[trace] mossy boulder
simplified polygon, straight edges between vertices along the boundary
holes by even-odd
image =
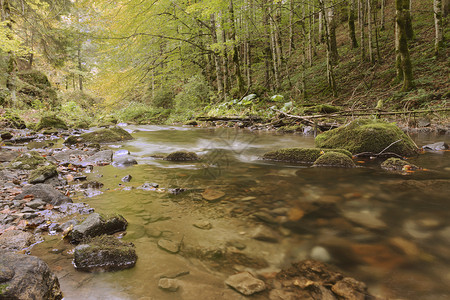
[[[307,148],[286,148],[277,150],[268,152],[262,155],[262,159],[266,160],[281,161],[289,162],[308,163],[314,163],[319,157],[325,153],[332,151],[341,153],[351,159],[352,155],[349,151],[341,149],[329,149]]]
[[[81,224],[75,226],[72,231],[67,237],[74,243],[78,243],[83,240],[87,238],[98,236],[106,234],[112,234],[117,232],[126,230],[128,223],[121,215],[117,215],[107,216],[96,213],[93,213],[86,218]]]
[[[92,238],[85,241],[74,249],[74,265],[76,269],[89,272],[110,271],[114,271],[121,270],[133,267],[136,264],[137,258],[135,247],[132,243],[126,243],[114,237],[114,236],[104,235]]]
[[[45,128],[46,129],[56,128],[57,129],[62,129],[67,130],[68,128],[64,121],[56,116],[54,115],[50,115],[52,116],[46,116],[42,117],[40,121],[37,125],[35,129],[38,131]]]
[[[322,155],[314,162],[313,167],[332,167],[351,168],[356,167],[356,166],[352,159],[348,157],[349,156],[338,152],[331,151]]]
[[[37,152],[35,151],[31,151],[24,153],[19,156],[13,160],[12,160],[8,166],[9,167],[13,169],[29,170],[33,170],[35,169],[40,165],[48,164],[49,162]]]
[[[404,171],[415,170],[419,169],[419,167],[399,158],[390,158],[386,160],[381,164],[381,168],[390,171]]]
[[[382,151],[395,153],[402,156],[410,156],[417,155],[418,150],[411,138],[404,133],[400,128],[393,124],[381,121],[371,120],[356,120],[348,124],[332,130],[323,133],[318,135],[315,140],[316,146],[319,148],[346,149],[354,154],[366,152],[371,152],[376,154]],[[389,145],[390,147],[386,149]]]
[[[172,153],[171,153],[165,157],[165,160],[172,161],[194,161],[199,160],[199,158],[197,154],[193,152],[181,151],[177,151]]]
[[[24,71],[20,71],[17,75],[19,79],[33,86],[36,86],[42,89],[46,88],[47,87],[51,87],[50,81],[49,81],[47,76],[43,73],[37,70],[25,70]]]
[[[52,165],[44,166],[40,167],[35,170],[31,172],[28,180],[30,184],[42,183],[44,182],[48,179],[57,176],[58,174],[56,166],[51,164]]]
[[[118,127],[112,127],[114,128],[102,129],[92,132],[83,134],[79,136],[72,136],[68,137],[64,143],[70,145],[80,143],[88,144],[101,143],[108,143],[129,140],[133,139],[130,133],[122,128]]]

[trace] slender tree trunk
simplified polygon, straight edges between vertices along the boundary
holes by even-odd
[[[236,30],[234,13],[234,9],[233,0],[230,0],[229,4],[229,8],[231,27],[231,41],[232,39],[234,45],[233,54],[233,62],[235,66],[235,74],[237,82],[239,93],[239,95],[241,95],[245,92],[244,89],[244,82],[242,77],[240,61],[239,50],[239,46],[237,42],[236,35]]]
[[[308,31],[308,50],[309,56],[308,54],[309,60],[309,66],[311,67],[313,64],[313,45],[314,41],[313,36],[313,32],[314,26],[313,28],[314,20],[314,5],[312,5],[310,4],[308,11],[309,11],[308,24],[309,22]]]
[[[368,31],[368,45],[369,55],[369,59],[371,63],[374,63],[373,45],[372,32],[372,5],[371,0],[367,0],[367,11]]]
[[[372,6],[376,9],[373,10],[373,23],[375,27],[375,39],[377,55],[378,62],[381,62],[381,56],[379,44],[379,26],[377,20],[377,14],[378,0],[372,0],[374,5]]]
[[[270,60],[272,55],[271,49],[271,43],[270,24],[269,19],[270,19],[268,7],[269,4],[267,0],[262,3],[263,17],[263,24],[265,36],[264,51],[265,73],[265,87],[271,90],[273,89],[271,78],[272,71],[272,65]]]
[[[294,38],[293,27],[294,5],[294,0],[289,0],[289,42],[288,53],[288,57],[291,57],[293,49],[294,49]]]
[[[306,72],[307,66],[306,68],[307,60],[306,56],[307,54],[307,42],[306,23],[305,25],[306,19],[306,5],[304,2],[303,7],[303,19],[301,25],[302,23],[302,70],[301,87],[302,99],[305,101],[307,99],[306,84]]]
[[[14,51],[8,51],[8,60],[6,72],[7,73],[6,80],[6,86],[11,94],[12,105],[16,106],[17,102],[16,89],[17,88],[16,83],[17,61]],[[11,15],[11,9],[9,0],[3,0],[1,3],[2,21],[6,22],[7,33],[6,35],[8,40],[13,40],[13,25],[12,27],[13,21]]]
[[[403,11],[406,25],[405,23],[406,36],[408,40],[412,40],[414,36],[414,33],[412,25],[412,21],[411,8],[412,0],[404,0],[404,4],[403,2],[404,7]]]
[[[221,24],[222,52],[222,61],[223,83],[223,92],[224,100],[226,100],[230,85],[229,77],[228,60],[228,54],[226,32],[224,24],[224,19],[222,15],[221,16]]]
[[[270,42],[272,57],[273,68],[275,83],[275,88],[277,91],[280,87],[280,76],[278,52],[277,50],[276,33],[275,34],[276,29],[274,24],[273,15],[273,11],[272,4],[270,4],[269,9],[269,13],[270,19],[269,18],[270,29]]]
[[[337,64],[339,60],[339,56],[338,52],[336,34],[336,29],[337,25],[336,23],[334,1],[332,1],[330,6],[331,7],[327,9],[327,14],[328,18],[327,23],[328,32],[327,33],[329,40],[331,48],[332,62],[335,64]]]
[[[318,21],[318,37],[319,43],[322,43],[323,41],[323,20],[324,12],[321,10],[319,10]]]
[[[381,15],[380,26],[380,30],[383,31],[385,30],[385,6],[386,0],[381,0]]]
[[[407,30],[408,32],[408,18],[410,21],[409,8],[409,0],[396,0],[396,13],[397,35],[397,43],[398,47],[397,60],[396,64],[397,66],[397,74],[402,74],[398,78],[399,80],[403,80],[403,84],[402,91],[407,91],[411,90],[414,86],[413,80],[412,67],[408,45]]]
[[[220,67],[220,55],[219,51],[215,51],[214,54],[214,61],[216,77],[217,91],[219,98],[223,98],[223,88],[222,73]],[[216,29],[215,14],[211,14],[210,17],[210,29],[212,42],[213,44],[217,44],[218,42]]]
[[[78,63],[78,69],[80,72],[79,76],[78,74],[79,83],[79,87],[80,91],[83,91],[83,77],[81,73],[82,71],[81,51],[81,43],[78,47],[77,53]]]
[[[355,0],[350,0],[348,18],[349,32],[352,48],[353,49],[358,47],[357,38],[356,40],[355,21],[356,17],[355,10]]]
[[[366,60],[365,38],[365,4],[364,0],[359,0],[358,3],[358,12],[360,32],[360,46],[361,60],[364,61]]]
[[[327,78],[328,84],[331,89],[333,96],[336,97],[337,95],[337,91],[334,74],[333,67],[333,63],[332,58],[333,58],[331,46],[330,38],[328,35],[328,29],[327,18],[324,18],[324,25],[325,29],[324,31],[326,36],[325,37],[326,46],[327,52],[326,58],[327,62]],[[320,9],[323,11],[325,16],[325,9],[324,0],[319,0]]]
[[[444,48],[443,25],[443,13],[442,0],[434,0],[434,10],[435,32],[435,56],[439,56],[441,48]]]
[[[245,50],[245,56],[246,74],[248,87],[252,87],[252,70],[251,43],[250,24],[252,23],[253,19],[253,4],[251,0],[246,2],[248,6],[247,11],[247,16],[250,20],[250,22],[244,22],[245,24],[246,35]]]

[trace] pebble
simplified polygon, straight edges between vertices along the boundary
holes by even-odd
[[[212,228],[212,224],[210,222],[206,221],[198,221],[192,225],[194,226],[194,227],[205,230],[210,230]]]
[[[170,253],[175,254],[179,252],[180,250],[180,242],[176,242],[166,239],[160,239],[157,244],[159,248],[160,248]]]
[[[130,182],[132,178],[132,176],[131,175],[127,175],[125,176],[120,180],[123,182]]]
[[[265,226],[258,226],[254,231],[251,236],[254,239],[267,242],[276,243],[278,240],[277,234],[271,229]]]
[[[331,257],[329,253],[326,248],[319,246],[315,246],[311,251],[310,256],[312,259],[324,262],[329,262],[331,259]]]

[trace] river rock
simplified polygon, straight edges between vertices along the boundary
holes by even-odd
[[[315,260],[325,262],[329,262],[331,259],[331,257],[329,253],[326,248],[320,246],[316,246],[312,248],[310,255],[311,258]]]
[[[431,144],[425,145],[421,148],[424,149],[426,151],[438,151],[447,150],[449,149],[449,145],[447,143],[443,142],[438,142]]]
[[[159,248],[173,254],[179,253],[181,245],[181,241],[174,241],[167,239],[160,239],[157,244]]]
[[[248,272],[243,272],[230,276],[225,282],[226,284],[234,289],[240,293],[244,295],[249,296],[254,294],[265,290],[266,288],[264,281],[258,279],[253,276]]]
[[[120,167],[125,167],[134,165],[138,164],[138,163],[135,158],[131,157],[123,156],[123,155],[114,159],[113,166]]]
[[[127,175],[125,176],[120,180],[123,182],[130,182],[132,178],[132,176],[131,175]]]
[[[404,133],[400,128],[393,124],[377,120],[359,119],[340,127],[320,134],[316,137],[315,142],[316,146],[320,148],[345,149],[354,154],[369,152],[377,154],[383,151],[395,153],[402,156],[413,156],[418,154],[417,148],[411,138]]]
[[[35,239],[33,234],[19,230],[9,230],[0,235],[0,248],[15,251],[21,250],[26,248],[35,243]]]
[[[131,268],[136,264],[137,258],[134,245],[131,243],[126,243],[112,236],[106,235],[102,235],[90,239],[74,248],[74,265],[77,270],[90,272],[107,271],[113,271]]]
[[[210,230],[212,227],[211,223],[208,221],[198,221],[194,223],[193,226],[200,229],[206,230]]]
[[[103,183],[96,181],[89,181],[80,185],[80,188],[85,189],[90,189],[88,188],[95,189],[101,189],[104,185]]]
[[[14,151],[3,149],[0,148],[0,162],[9,162],[13,160],[19,156],[20,154],[19,152],[15,151]]]
[[[277,150],[268,152],[262,155],[262,159],[266,160],[281,161],[291,162],[306,163],[314,163],[319,157],[325,153],[332,151],[341,153],[351,158],[352,154],[349,151],[340,149],[329,149],[307,148],[285,148]]]
[[[213,189],[207,189],[201,194],[203,198],[204,199],[208,201],[213,202],[218,200],[224,196],[225,196],[225,193],[219,190]]]
[[[368,298],[366,298],[367,288],[365,284],[354,279],[349,277],[347,277],[334,284],[331,289],[334,293],[340,297],[344,299],[364,300]]]
[[[87,217],[81,224],[74,226],[72,231],[69,235],[70,240],[75,243],[79,242],[88,237],[93,237],[102,235],[107,234],[112,234],[117,232],[126,230],[128,223],[121,215],[103,216],[97,213],[93,213]]]
[[[172,161],[195,161],[199,160],[199,158],[196,153],[192,152],[182,151],[178,151],[168,154],[165,158],[165,160]]]
[[[92,132],[83,134],[79,136],[69,136],[64,143],[70,145],[80,143],[110,143],[129,140],[134,139],[127,131],[122,128],[118,127],[112,127],[114,128],[102,129]]]
[[[11,169],[31,170],[35,169],[40,165],[48,164],[49,162],[37,152],[35,151],[29,151],[18,156],[18,157],[11,161],[8,167],[13,168]]]
[[[256,228],[251,235],[252,238],[258,240],[272,243],[276,243],[278,240],[278,234],[268,227],[261,225]]]
[[[51,271],[47,264],[39,258],[0,250],[0,299],[25,300],[34,299],[61,300],[63,297],[57,277]]]
[[[163,278],[161,278],[158,283],[158,287],[163,290],[171,292],[176,292],[179,288],[179,284],[177,279]]]
[[[54,115],[49,115],[51,116],[43,116],[39,122],[36,127],[36,131],[39,131],[43,129],[60,129],[67,130],[68,128],[64,121],[61,119]]]
[[[313,167],[333,167],[348,168],[352,168],[356,167],[356,166],[352,159],[348,157],[349,156],[342,153],[332,151],[328,151],[330,152],[325,153],[319,157],[319,158],[314,161]]]
[[[393,158],[393,157],[386,160],[381,164],[381,168],[390,171],[404,171],[415,170],[419,169],[418,167],[404,160],[397,158]]]
[[[14,198],[18,200],[23,199],[27,195],[33,195],[35,199],[36,197],[47,203],[54,205],[60,205],[66,203],[72,203],[73,201],[68,197],[64,195],[57,190],[50,184],[40,184],[42,183],[34,185],[25,187],[22,191],[23,192]]]
[[[91,164],[96,165],[110,164],[112,161],[113,155],[113,151],[111,150],[105,150],[97,152],[96,153],[89,157],[84,161],[82,165],[87,165]]]
[[[43,166],[38,168],[30,173],[29,178],[29,183],[34,184],[40,183],[44,183],[47,179],[49,179],[58,175],[58,173],[55,165],[50,165],[46,166]]]
[[[2,140],[8,140],[13,138],[13,135],[9,132],[2,132],[0,136]]]
[[[368,210],[363,210],[361,211],[345,211],[343,212],[343,216],[352,222],[367,228],[377,230],[382,230],[387,228],[387,227],[386,223],[379,219],[377,215],[374,213]]]

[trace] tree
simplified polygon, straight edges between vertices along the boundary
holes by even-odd
[[[443,32],[444,25],[443,18],[444,20],[443,13],[443,5],[442,0],[434,0],[434,10],[435,32],[435,56],[439,56],[440,52],[444,47],[445,43]]]
[[[414,86],[413,80],[412,67],[408,45],[408,30],[410,18],[409,7],[409,0],[396,0],[395,5],[396,3],[396,56],[397,78],[399,81],[403,81],[402,91],[407,91],[411,90]]]

